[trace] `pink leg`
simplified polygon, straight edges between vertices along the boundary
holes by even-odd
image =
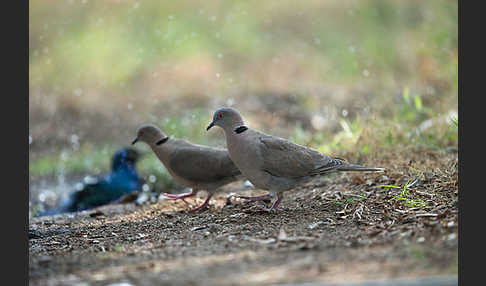
[[[283,193],[281,192],[280,191],[277,195],[277,200],[275,201],[270,209],[271,212],[271,210],[275,210],[279,207],[278,206],[283,198]]]
[[[188,193],[178,194],[174,194],[162,193],[163,196],[168,198],[169,200],[173,200],[182,199],[187,203],[184,199],[185,198],[194,196],[196,193],[193,191],[192,191]]]
[[[205,201],[201,206],[191,209],[189,212],[195,212],[206,208],[207,207],[210,200],[213,195],[212,193],[208,193],[208,196]]]
[[[253,201],[258,201],[262,200],[271,199],[273,197],[270,193],[268,194],[267,194],[259,196],[252,196],[254,197],[246,196],[237,196],[235,197],[245,199]]]

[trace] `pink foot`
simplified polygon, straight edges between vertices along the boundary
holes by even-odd
[[[214,194],[208,193],[208,196],[205,201],[201,206],[194,208],[188,211],[190,212],[194,212],[205,209],[205,207],[206,209],[210,200],[213,195]]]

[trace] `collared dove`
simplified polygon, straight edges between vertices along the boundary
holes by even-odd
[[[147,143],[166,168],[175,181],[185,186],[192,188],[191,192],[176,195],[164,193],[163,196],[173,200],[194,196],[200,190],[207,190],[208,196],[202,205],[190,211],[195,211],[206,208],[211,198],[218,188],[224,185],[237,180],[241,177],[241,173],[231,160],[226,149],[217,148],[206,146],[193,144],[184,140],[169,137],[155,125],[150,124],[146,124],[139,127],[137,131],[137,137],[133,140],[132,144],[141,141]]]
[[[80,184],[80,189],[70,194],[67,200],[61,201],[60,205],[57,209],[49,210],[39,214],[39,216],[46,215],[50,215],[68,212],[73,212],[91,209],[95,207],[107,204],[115,201],[126,195],[136,192],[141,191],[143,180],[138,174],[135,168],[136,162],[139,156],[138,152],[134,149],[130,148],[122,148],[113,155],[111,167],[111,171],[103,177],[91,177],[91,180]]]
[[[208,125],[207,130],[214,126],[219,126],[224,130],[229,154],[232,160],[242,173],[255,187],[270,191],[267,195],[252,197],[239,197],[252,200],[260,200],[272,198],[276,195],[277,197],[270,210],[277,208],[283,197],[283,192],[309,181],[315,176],[324,175],[337,171],[383,171],[383,168],[373,168],[350,164],[342,159],[328,157],[311,148],[299,145],[282,138],[269,135],[247,127],[237,110],[230,108],[220,108],[215,111],[212,122]]]

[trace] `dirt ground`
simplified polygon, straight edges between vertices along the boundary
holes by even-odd
[[[189,206],[181,201],[169,201],[161,199],[157,202],[138,205],[134,203],[116,204],[74,214],[32,218],[29,223],[29,285],[106,285],[125,282],[134,285],[267,285],[285,283],[358,281],[362,280],[439,275],[458,275],[458,215],[457,150],[432,150],[416,148],[409,148],[371,154],[359,163],[387,168],[384,173],[341,173],[321,178],[286,193],[278,211],[269,213],[263,209],[270,204],[250,202],[232,197],[228,198],[229,193],[257,194],[262,191],[246,189],[241,181],[226,186],[211,201],[209,210],[198,213],[188,213]],[[402,186],[409,181],[408,193],[400,195],[401,190],[379,186],[383,184]],[[200,192],[198,198],[186,201],[194,206],[203,202],[206,193]],[[407,206],[405,198],[424,205]],[[356,162],[351,154],[344,154],[349,161]]]

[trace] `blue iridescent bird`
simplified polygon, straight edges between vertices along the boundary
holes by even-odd
[[[68,212],[73,212],[91,209],[95,207],[108,204],[134,192],[139,192],[142,188],[143,180],[138,174],[135,167],[139,154],[135,149],[129,148],[123,148],[115,153],[112,160],[111,171],[103,177],[95,178],[88,182],[82,183],[82,187],[78,190],[70,194],[67,200],[61,202],[58,209],[49,210],[38,215],[49,215]]]

